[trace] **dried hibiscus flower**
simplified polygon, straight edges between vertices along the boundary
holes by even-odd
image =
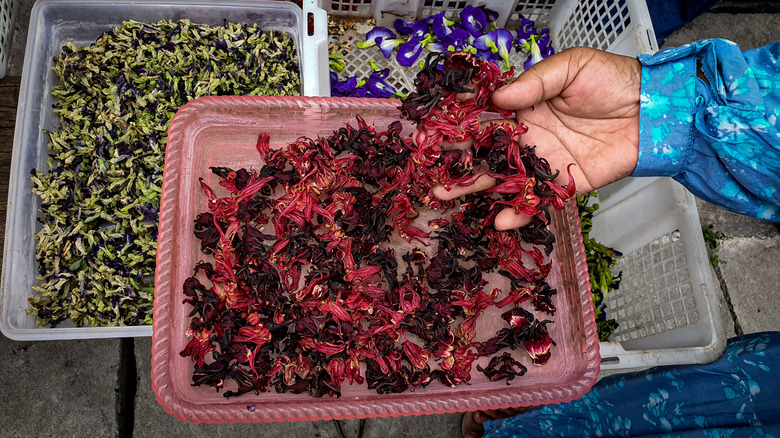
[[[478,371],[483,372],[490,381],[496,381],[506,379],[507,386],[512,379],[522,376],[527,372],[527,368],[521,363],[513,358],[510,354],[505,352],[501,357],[497,356],[491,359],[487,367],[483,369],[480,365],[477,366]]]
[[[548,228],[550,207],[561,208],[575,186],[560,187],[552,181],[558,176],[531,148],[517,143],[525,128],[499,124],[480,130],[479,115],[486,110],[497,111],[488,97],[513,76],[466,53],[431,54],[416,81],[417,91],[402,102],[401,111],[407,117],[436,135],[424,137],[403,136],[400,121],[383,129],[368,124],[360,117],[323,138],[301,138],[283,148],[271,149],[269,134],[261,132],[256,147],[265,164],[259,170],[212,168],[212,173],[227,195],[222,197],[202,179],[208,209],[195,218],[194,231],[204,255],[213,260],[199,263],[184,284],[185,303],[192,307],[187,347],[180,354],[194,361],[193,385],[209,385],[229,396],[271,391],[309,394],[314,397],[340,396],[345,384],[364,384],[381,394],[396,393],[426,386],[436,381],[451,387],[470,381],[474,360],[506,349],[527,351],[530,362],[542,366],[551,356],[552,339],[546,329],[551,320],[538,320],[522,304],[553,316],[555,291],[546,283],[554,237]],[[431,194],[435,184],[470,184],[480,167],[501,181],[494,189],[453,201],[440,201]],[[527,369],[506,351],[480,370],[492,381],[522,376]],[[507,204],[534,217],[530,226],[518,230],[496,231],[492,225],[496,216]],[[507,325],[486,341],[479,343],[478,321],[490,307],[509,308],[502,314]],[[440,142],[475,137],[474,151],[442,151]],[[511,286],[506,290],[489,287],[486,274],[505,276]],[[421,212],[434,209],[440,216],[427,222],[420,220]],[[398,237],[411,244],[408,252],[397,251]],[[460,102],[454,95],[472,91],[476,98]]]

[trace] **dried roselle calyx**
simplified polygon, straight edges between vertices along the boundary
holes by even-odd
[[[534,365],[538,366],[545,365],[551,356],[550,349],[555,344],[548,332],[546,324],[553,322],[549,320],[541,321],[536,320],[532,323],[528,329],[524,333],[522,342],[522,346],[531,357]]]
[[[478,346],[478,356],[488,356],[496,353],[505,348],[513,350],[522,346],[531,356],[535,364],[538,359],[542,365],[549,357],[549,352],[552,342],[546,329],[546,324],[552,321],[546,321],[540,322],[534,318],[533,314],[520,307],[516,307],[505,312],[500,316],[508,323],[510,327],[501,329],[491,338]],[[542,357],[547,354],[546,358]]]
[[[520,331],[524,330],[534,321],[534,317],[531,313],[520,307],[515,308],[503,313],[501,316],[512,328]]]
[[[402,115],[412,121],[419,122],[435,108],[440,108],[446,94],[459,93],[471,93],[475,91],[471,86],[478,68],[446,68],[440,64],[449,57],[446,53],[431,52],[427,57],[423,68],[415,79],[416,92],[411,93],[402,103],[400,108]]]
[[[201,242],[201,251],[206,254],[213,253],[220,238],[219,229],[212,213],[208,212],[200,213],[195,220],[195,229],[194,234]],[[226,226],[223,222],[222,227]]]
[[[477,370],[483,373],[491,381],[496,381],[506,379],[506,384],[509,385],[511,380],[517,377],[523,376],[527,372],[527,368],[521,363],[513,358],[510,354],[505,352],[502,356],[493,357],[490,361],[487,367],[483,369],[481,366],[477,365]]]
[[[549,284],[543,281],[537,281],[535,285],[533,296],[533,304],[535,309],[546,313],[549,315],[554,315],[556,308],[552,301],[552,296],[558,292],[555,289],[551,288]]]
[[[400,393],[405,391],[409,388],[411,377],[411,373],[408,367],[404,366],[395,371],[387,372],[383,371],[375,360],[368,359],[366,362],[366,380],[369,389],[374,389],[380,394],[385,394]]]
[[[509,198],[497,201],[526,215],[545,217],[545,207],[551,205],[558,209],[563,208],[563,201],[573,196],[575,192],[575,185],[570,173],[568,185],[561,186],[554,182],[560,172],[551,170],[548,161],[535,155],[535,148],[519,144],[521,135],[528,129],[521,123],[514,127],[507,123],[495,123],[482,128],[479,122],[479,115],[485,111],[497,111],[505,118],[513,117],[513,113],[501,110],[491,104],[490,95],[513,78],[513,71],[503,72],[493,63],[481,61],[469,53],[461,52],[448,52],[429,56],[416,81],[417,91],[401,105],[401,114],[418,124],[418,131],[414,138],[418,146],[414,161],[427,164],[447,154],[442,152],[438,146],[442,141],[456,142],[474,138],[474,154],[469,156],[468,167],[475,169],[483,165],[489,170],[489,174],[500,181],[491,193],[504,194]],[[435,181],[448,187],[452,184],[468,185],[474,181],[458,159],[458,165],[447,165],[447,175],[452,176],[450,181]],[[459,101],[457,93],[473,92],[474,98]]]
[[[230,397],[273,390],[322,397],[340,396],[346,384],[364,384],[381,394],[398,393],[435,383],[455,387],[472,379],[472,364],[478,357],[494,355],[505,349],[528,353],[536,366],[548,362],[554,343],[547,329],[548,320],[541,320],[527,309],[553,316],[555,291],[545,281],[552,267],[550,257],[555,239],[549,228],[549,208],[563,208],[563,201],[574,193],[574,183],[558,186],[559,172],[535,154],[535,147],[520,145],[526,126],[500,122],[483,126],[478,118],[484,111],[495,111],[489,96],[513,76],[466,53],[431,54],[416,81],[418,90],[402,103],[401,114],[419,124],[416,138],[402,135],[403,125],[397,121],[385,128],[372,126],[361,118],[317,139],[302,137],[282,148],[272,148],[270,134],[259,134],[257,150],[265,164],[258,169],[211,168],[221,188],[200,182],[208,202],[195,220],[195,234],[208,261],[199,263],[183,285],[184,302],[190,306],[189,342],[181,354],[194,362],[193,385],[209,385]],[[473,185],[481,171],[498,180],[495,188],[451,201],[441,201],[433,195],[434,186]],[[527,370],[507,352],[493,358],[483,372],[490,381],[513,380]],[[494,228],[495,218],[506,205],[533,217],[528,227],[501,232]],[[506,325],[482,343],[479,320],[494,306],[502,310]],[[472,150],[444,151],[440,142],[475,139]],[[487,283],[490,276],[502,276],[510,287],[500,290]],[[458,93],[474,93],[475,99],[458,100]],[[410,248],[394,250],[404,239]]]

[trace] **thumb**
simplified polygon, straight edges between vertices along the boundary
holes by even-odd
[[[492,97],[493,103],[500,108],[510,110],[517,110],[527,108],[557,96],[568,87],[576,74],[570,74],[571,66],[579,63],[574,60],[581,56],[574,56],[576,51],[570,49],[556,54],[541,61],[519,75],[515,81],[497,90]]]

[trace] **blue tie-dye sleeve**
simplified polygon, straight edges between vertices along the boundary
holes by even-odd
[[[742,52],[736,44],[724,39],[705,40],[639,57],[642,65],[639,160],[633,176],[670,176],[684,185],[696,196],[735,212],[780,222],[780,131],[777,126],[780,110],[780,41],[761,48]],[[697,65],[708,81],[697,78]]]

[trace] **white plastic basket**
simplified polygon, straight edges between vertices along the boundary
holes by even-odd
[[[519,26],[521,14],[537,23],[537,27],[549,27],[556,51],[575,46],[588,46],[630,56],[653,52],[658,49],[645,1],[631,0],[587,1],[523,0],[506,1],[500,0],[322,0],[323,8],[332,16],[352,19],[361,18],[373,18],[378,26],[384,26],[392,29],[395,18],[401,18],[410,21],[445,10],[449,18],[455,18],[466,5],[483,5],[500,13],[496,25],[514,30]],[[388,83],[404,94],[413,90],[413,81],[418,69],[401,67],[394,59],[387,60],[375,49],[347,50],[343,52],[345,69],[340,76],[347,77],[356,75],[360,78],[368,77],[373,69],[367,62],[372,59],[379,68],[389,68],[391,72],[387,79]],[[354,47],[355,42],[364,40],[365,28],[359,28],[342,35],[338,41]],[[510,62],[521,70],[526,55],[513,51],[510,55]]]
[[[725,334],[718,310],[718,292],[712,277],[693,196],[679,184],[668,178],[629,178],[601,190],[597,199],[601,207],[594,217],[591,237],[624,253],[617,270],[623,272],[621,287],[606,295],[607,315],[620,323],[610,342],[601,342],[602,369],[619,369],[659,365],[706,363],[716,359],[725,349]],[[358,18],[374,18],[377,25],[391,27],[394,20],[399,17],[411,21],[445,9],[452,18],[467,5],[484,5],[500,13],[497,25],[516,29],[522,14],[543,26],[549,26],[556,51],[575,46],[587,46],[629,56],[655,52],[658,48],[645,2],[640,0],[515,0],[322,0],[324,9],[333,17]],[[417,70],[398,67],[396,62],[387,61],[374,49],[352,51],[345,54],[345,75],[370,74],[368,59],[374,59],[380,67],[391,67],[395,87],[409,90]]]
[[[608,343],[601,343],[602,369],[613,369],[660,365],[706,363],[717,359],[725,349],[726,338],[719,311],[719,292],[714,281],[693,195],[678,183],[668,178],[630,178],[598,191],[600,208],[594,216],[591,236],[600,242],[624,252],[615,270],[623,273],[620,288],[606,295],[607,316],[620,324]]]
[[[17,3],[13,0],[0,0],[0,78],[5,77],[7,70],[7,66],[10,55],[10,51],[16,15]]]

